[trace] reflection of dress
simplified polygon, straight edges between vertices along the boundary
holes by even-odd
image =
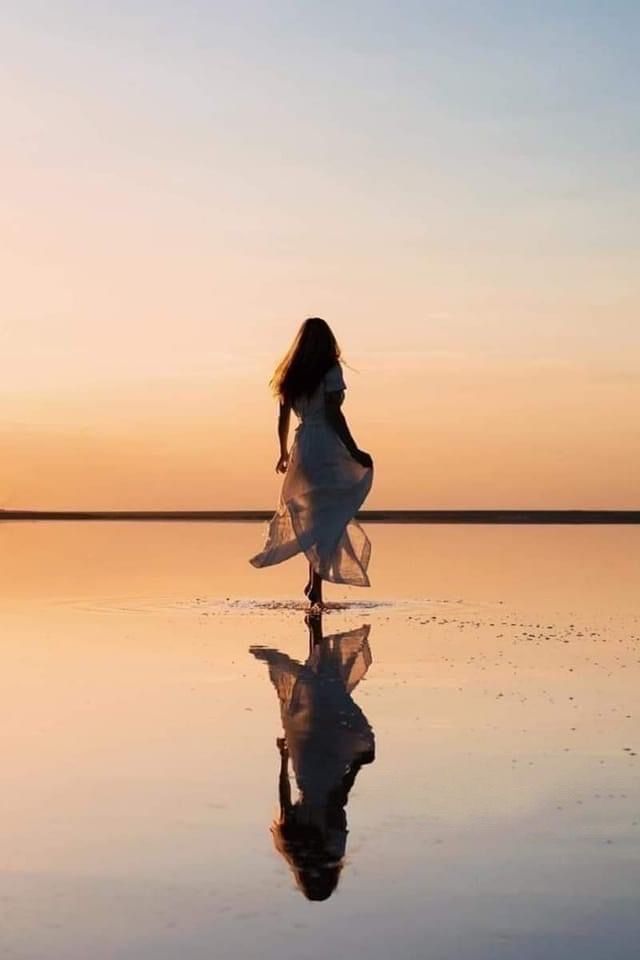
[[[313,806],[325,806],[332,801],[332,793],[340,788],[351,770],[373,760],[375,743],[373,732],[364,714],[351,698],[351,693],[366,673],[372,661],[368,640],[370,627],[366,625],[356,630],[329,636],[315,646],[304,666],[275,649],[252,647],[252,654],[268,663],[271,680],[278,694],[284,731],[298,786],[304,803]]]
[[[316,391],[309,397],[299,397],[292,407],[300,420],[281,491],[278,508],[269,525],[263,550],[249,561],[256,567],[274,565],[303,551],[315,570],[324,580],[361,586],[369,586],[367,571],[370,554],[370,541],[354,517],[368,494],[372,484],[373,470],[360,465],[351,455],[327,419],[325,411],[325,393],[345,390],[341,366],[337,363],[327,373]]]

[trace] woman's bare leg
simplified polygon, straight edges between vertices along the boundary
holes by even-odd
[[[323,604],[322,589],[322,578],[313,568],[311,572],[312,576],[311,588],[308,594],[307,593],[309,600],[312,605],[316,604],[321,605]]]
[[[314,572],[311,563],[309,563],[309,571],[308,580],[304,590],[305,596],[309,597],[312,589]]]
[[[313,654],[315,647],[323,642],[322,623],[322,610],[318,611],[309,611],[305,616],[305,622],[309,630],[309,657]]]

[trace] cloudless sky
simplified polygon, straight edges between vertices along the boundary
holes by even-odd
[[[8,3],[0,11],[2,293],[0,398],[4,411],[0,499],[5,505],[126,506],[267,506],[275,496],[273,410],[264,383],[302,317],[319,313],[332,323],[356,372],[347,370],[354,432],[376,456],[378,476],[371,506],[637,506],[640,381],[640,70],[637,53],[640,7],[632,2],[256,2]]]

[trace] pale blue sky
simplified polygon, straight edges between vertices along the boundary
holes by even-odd
[[[53,341],[61,328],[89,352],[105,323],[143,341],[155,316],[159,366],[177,353],[202,354],[192,343],[216,323],[220,348],[268,350],[303,315],[318,311],[353,323],[353,339],[382,350],[388,342],[387,318],[393,317],[394,335],[411,349],[486,349],[518,354],[605,350],[640,344],[636,321],[640,198],[640,73],[637,53],[640,7],[637,3],[377,2],[27,3],[3,4],[3,153],[10,196],[4,210],[18,264],[30,259],[29,275],[40,290],[25,290],[24,273],[10,261],[10,312],[17,324],[8,346],[29,351],[22,339]],[[110,342],[99,352],[106,363]]]

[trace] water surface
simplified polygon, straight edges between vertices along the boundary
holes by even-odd
[[[296,597],[303,563],[257,572],[246,563],[262,533],[256,525],[83,523],[2,525],[2,710],[0,929],[2,956],[31,960],[161,960],[239,957],[313,960],[330,955],[454,960],[470,958],[635,958],[640,937],[640,726],[636,704],[640,672],[640,618],[637,605],[640,535],[638,528],[375,527],[371,591],[328,588],[334,605],[322,620],[323,641],[311,635]],[[297,701],[312,707],[302,725],[304,783],[320,784],[329,798],[329,853],[319,871],[336,862],[334,890],[317,902],[271,828],[278,819],[285,715],[273,674],[276,661],[302,680]],[[326,789],[331,758],[347,758],[353,777],[339,789]],[[308,656],[323,651],[321,679],[311,677]],[[298,797],[292,762],[288,762],[292,802]],[[321,816],[318,797],[305,822]],[[365,758],[367,727],[376,746]],[[334,673],[337,654],[349,667]]]

